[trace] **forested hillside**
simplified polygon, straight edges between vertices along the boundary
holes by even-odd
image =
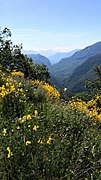
[[[89,58],[96,55],[101,53],[101,42],[97,42],[99,43],[96,43],[92,45],[85,48],[84,49],[77,52],[73,55],[71,57],[62,59],[61,61],[56,64],[52,65],[50,71],[51,75],[54,77],[61,87],[65,87],[65,84],[67,88],[67,82],[66,84],[64,83],[69,81],[68,80],[74,71],[75,69],[76,68],[83,63]]]
[[[76,68],[69,79],[65,79],[64,86],[67,87],[68,90],[77,93],[75,92],[87,91],[86,84],[87,81],[90,80],[94,80],[96,77],[94,72],[93,69],[96,66],[101,66],[101,54],[98,54],[89,58],[83,63]]]

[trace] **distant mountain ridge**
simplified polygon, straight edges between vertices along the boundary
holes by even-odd
[[[101,52],[101,41],[98,42],[92,45],[88,46],[85,48],[77,52],[73,55],[73,58],[77,58],[80,57],[78,58],[90,57]]]
[[[22,49],[22,53],[24,54],[28,54],[26,55],[31,54],[39,54],[44,56],[48,58],[53,55],[57,53],[57,51],[55,50],[50,49],[44,50],[26,50]]]
[[[44,64],[45,65],[49,68],[50,68],[51,64],[49,59],[42,55],[38,54],[27,54],[28,57],[32,58],[34,64],[35,63],[40,64],[40,65]]]
[[[57,63],[53,65],[52,65],[50,70],[51,76],[53,76],[59,84],[59,85],[63,87],[65,86],[65,82],[69,80],[70,77],[74,71],[76,67],[77,67],[83,63],[89,58],[97,54],[100,54],[101,52],[101,41],[99,42],[98,42],[79,51],[73,54],[71,57],[65,58],[61,60]]]

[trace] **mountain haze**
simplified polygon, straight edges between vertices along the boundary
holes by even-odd
[[[72,56],[75,52],[80,51],[77,49],[74,50],[69,52],[62,52],[64,53],[59,52],[49,57],[51,64],[53,64],[58,63],[61,59]]]

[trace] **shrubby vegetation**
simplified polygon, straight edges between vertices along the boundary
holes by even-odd
[[[60,97],[60,93],[52,86],[46,82],[41,80],[32,78],[33,79],[26,78],[24,73],[17,69],[10,69],[1,64],[0,71],[0,179],[5,180],[25,180],[29,179],[42,180],[89,180],[101,180],[101,158],[100,160],[101,154],[101,112],[101,96],[99,92],[93,99],[85,102],[80,99],[72,98],[71,101],[66,102]]]

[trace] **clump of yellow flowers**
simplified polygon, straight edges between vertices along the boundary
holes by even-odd
[[[14,79],[12,75],[18,75],[22,77],[24,76],[23,73],[14,71],[14,73],[13,71],[10,75],[6,76],[7,75],[0,70],[1,78],[3,82],[3,83],[0,87],[0,95],[3,99],[6,95],[13,93],[13,91],[16,95],[20,93],[23,94],[24,94],[24,90],[22,88],[22,83],[17,81],[18,80]]]
[[[0,90],[0,95],[2,98],[9,94],[12,94],[10,93],[15,92],[17,94],[21,93],[24,94],[23,86],[21,82],[17,82],[19,81],[17,77],[19,77],[24,78],[24,74],[21,72],[20,71],[18,72],[14,70],[15,71],[12,71],[10,75],[6,76],[5,73],[2,72],[2,70],[0,70],[1,79],[3,80],[4,84],[1,85]],[[34,81],[30,81],[32,85],[33,84],[36,88],[36,86],[39,87],[39,86],[47,93],[49,98],[59,99],[60,98],[60,94],[57,89],[53,86],[45,82],[37,80],[32,80]]]
[[[45,82],[37,80],[35,80],[31,81],[32,84],[37,86],[41,86],[47,93],[49,97],[56,99],[60,98],[60,94],[56,88],[49,84]]]
[[[88,116],[91,118],[95,118],[98,119],[101,123],[101,109],[98,104],[98,101],[100,105],[101,103],[101,95],[97,96],[96,97],[96,98],[89,101],[87,103],[81,100],[70,102],[69,101],[69,106],[70,108],[79,110],[83,112]]]
[[[24,75],[21,71],[17,71],[13,70],[11,74],[14,76],[23,77],[24,77]]]
[[[49,97],[53,97],[58,99],[60,97],[60,93],[56,90],[56,88],[52,86],[47,83],[46,82],[43,86],[43,87],[47,92]]]

